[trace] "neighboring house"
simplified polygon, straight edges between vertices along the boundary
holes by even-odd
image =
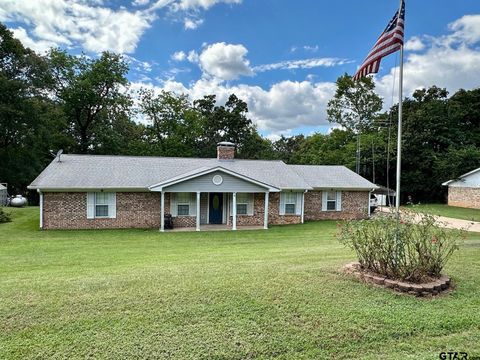
[[[199,230],[205,224],[221,224],[234,230],[242,226],[257,226],[267,228],[269,224],[291,224],[302,223],[306,220],[365,218],[369,216],[369,194],[376,186],[343,166],[315,166],[287,165],[281,161],[247,160],[234,159],[235,145],[224,141],[217,146],[217,159],[186,158],[84,155],[60,155],[30,184],[29,189],[36,189],[40,195],[40,227],[47,229],[100,228],[156,228],[165,229],[164,215],[168,213],[172,215],[175,228],[192,228]]]
[[[6,184],[0,183],[0,206],[4,206],[7,204],[7,200],[8,194]]]
[[[479,168],[462,175],[457,179],[449,180],[441,185],[448,186],[448,205],[453,206],[480,209],[480,168]]]

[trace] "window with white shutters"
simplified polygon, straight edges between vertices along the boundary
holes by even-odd
[[[322,194],[322,211],[341,211],[342,209],[341,200],[342,196],[342,192],[340,191],[323,191]]]
[[[299,192],[281,192],[280,195],[280,212],[279,210],[280,215],[301,215],[302,199],[303,193]]]
[[[94,193],[87,193],[87,219],[100,218],[116,218],[116,193],[110,192],[98,192]]]

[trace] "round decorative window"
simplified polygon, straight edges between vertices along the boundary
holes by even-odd
[[[215,175],[212,180],[213,183],[218,186],[219,185],[221,185],[223,181],[223,179],[221,175]]]

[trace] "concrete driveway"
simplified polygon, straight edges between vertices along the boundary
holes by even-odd
[[[464,229],[471,232],[480,232],[480,222],[476,222],[467,220],[452,218],[440,216],[435,216],[441,224],[443,224],[446,228],[457,229]],[[376,211],[387,212],[391,212],[390,208],[386,207],[379,207]]]

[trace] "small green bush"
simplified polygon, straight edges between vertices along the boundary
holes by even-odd
[[[439,277],[443,268],[450,257],[458,247],[458,243],[465,235],[464,231],[447,229],[441,225],[434,216],[426,214],[402,213],[401,221],[397,221],[396,213],[382,214],[368,220],[348,221],[340,225],[339,238],[340,242],[355,250],[361,265],[367,269],[393,279],[400,279],[412,282],[420,282]]]
[[[11,215],[5,211],[4,211],[2,207],[0,207],[0,223],[4,223],[12,221],[11,220]]]

